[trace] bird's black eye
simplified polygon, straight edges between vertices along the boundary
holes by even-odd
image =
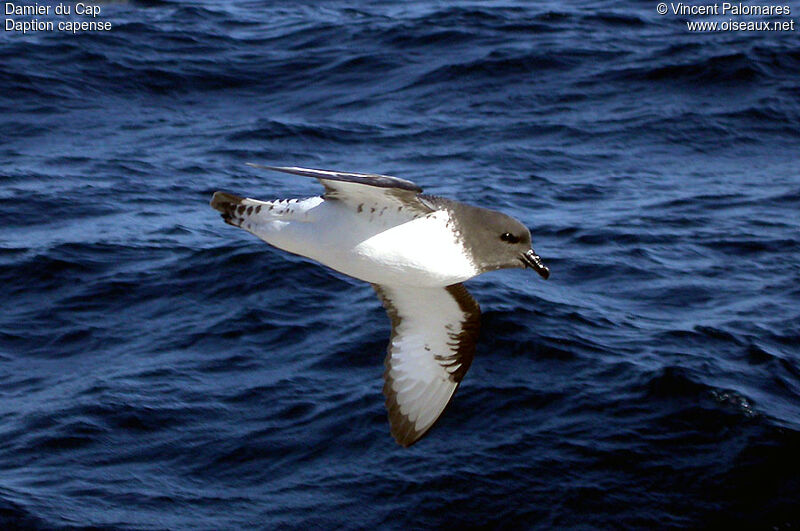
[[[501,234],[500,239],[508,243],[514,244],[519,242],[520,240],[519,238],[508,232],[504,232],[506,233]]]

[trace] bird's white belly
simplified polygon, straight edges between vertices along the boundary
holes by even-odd
[[[424,286],[445,286],[464,281],[479,273],[468,259],[461,244],[457,242],[453,233],[446,225],[447,213],[437,212],[428,217],[420,218],[388,229],[360,242],[353,247],[352,254],[358,257],[353,263],[355,267],[352,272],[343,271],[352,276],[378,284]]]
[[[407,220],[378,219],[323,203],[303,221],[272,221],[270,230],[256,233],[259,237],[281,249],[313,259],[342,273],[367,282],[379,284],[439,287],[465,281],[478,273],[450,228],[446,226],[447,212],[439,211],[424,217]]]

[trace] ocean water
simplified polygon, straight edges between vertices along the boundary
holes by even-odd
[[[657,14],[654,3],[519,1],[299,2],[150,0],[99,4],[108,32],[0,32],[0,527],[45,529],[412,528],[434,527],[565,528],[732,527],[790,529],[800,520],[800,31],[691,33],[683,16]],[[386,173],[413,180],[429,192],[500,210],[523,220],[552,275],[546,283],[529,271],[500,271],[467,282],[484,313],[476,359],[446,414],[425,439],[405,450],[390,438],[380,387],[389,322],[370,286],[275,249],[224,223],[207,204],[216,189],[264,199],[310,196],[322,190],[314,180],[253,170],[246,162]],[[91,20],[74,15],[37,17],[42,21]],[[789,1],[793,15],[765,20],[796,20],[800,4]]]

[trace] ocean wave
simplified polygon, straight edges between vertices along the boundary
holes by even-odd
[[[800,386],[797,252],[798,52],[786,34],[683,34],[681,22],[641,6],[625,11],[595,6],[435,4],[370,5],[146,1],[101,5],[111,33],[11,35],[0,44],[0,224],[0,436],[0,528],[242,528],[252,526],[468,527],[476,522],[499,527],[785,527],[798,520],[796,450],[800,441]],[[547,283],[523,270],[492,272],[467,283],[483,311],[476,357],[447,412],[428,437],[410,449],[397,448],[389,433],[381,386],[390,322],[370,287],[227,226],[207,204],[216,189],[262,198],[322,193],[319,183],[254,172],[243,165],[247,161],[389,173],[415,180],[429,192],[504,211],[530,226],[535,247],[553,272]]]

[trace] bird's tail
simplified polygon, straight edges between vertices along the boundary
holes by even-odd
[[[321,197],[316,197],[303,200],[293,199],[286,199],[270,201],[262,201],[242,197],[225,192],[214,192],[210,205],[221,213],[223,220],[228,224],[239,227],[252,232],[257,227],[271,221],[291,221],[308,222],[314,220],[309,215],[309,210],[323,201]]]
[[[210,205],[216,210],[220,212],[224,221],[229,224],[240,228],[247,219],[260,213],[263,207],[270,208],[270,203],[259,201],[238,196],[225,192],[214,192]]]

